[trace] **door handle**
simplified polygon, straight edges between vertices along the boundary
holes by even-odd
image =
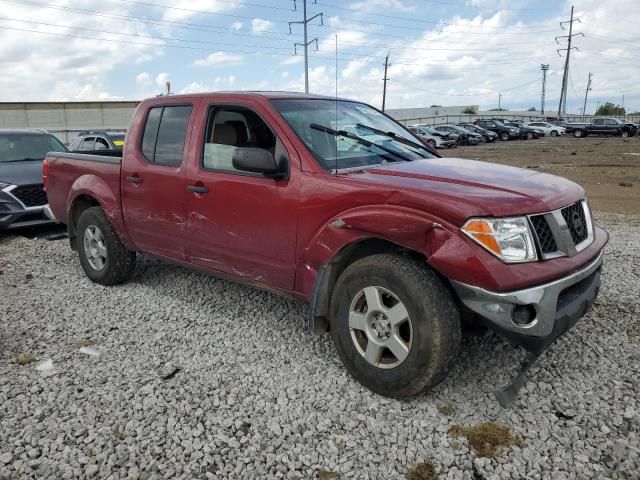
[[[209,192],[209,191],[208,187],[204,186],[194,185],[188,185],[187,188],[190,191],[196,193],[204,194]]]
[[[138,184],[142,183],[142,178],[136,175],[132,176],[127,176],[126,179],[128,182]]]

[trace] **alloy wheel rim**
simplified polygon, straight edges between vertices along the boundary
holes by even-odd
[[[356,349],[369,364],[378,368],[389,369],[397,367],[405,361],[410,352],[413,339],[413,333],[412,322],[405,306],[396,295],[387,289],[376,286],[370,286],[359,291],[354,297],[349,310],[349,325],[350,335]]]
[[[100,229],[94,225],[90,225],[85,230],[83,240],[86,258],[92,269],[100,271],[104,268],[107,258],[107,250],[103,235]]]

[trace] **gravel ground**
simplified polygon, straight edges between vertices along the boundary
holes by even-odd
[[[600,300],[586,318],[549,350],[532,370],[514,409],[502,410],[492,398],[492,390],[513,375],[524,354],[489,332],[464,335],[462,353],[449,378],[429,393],[406,403],[377,396],[353,381],[341,365],[329,337],[314,337],[305,330],[305,304],[148,259],[141,259],[133,281],[110,289],[93,284],[86,278],[67,242],[7,236],[0,243],[0,478],[335,478],[384,478],[405,478],[412,464],[432,459],[440,479],[639,479],[640,464],[640,290],[640,217],[601,215],[597,218],[611,233]],[[452,425],[470,426],[491,420],[510,428],[523,443],[504,449],[493,459],[475,457],[465,440],[447,434]],[[36,367],[51,359],[54,369],[39,371]]]

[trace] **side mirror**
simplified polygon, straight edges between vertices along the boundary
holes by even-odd
[[[283,178],[282,169],[277,164],[273,155],[267,150],[258,148],[244,147],[237,147],[233,153],[232,162],[234,168],[238,170],[253,173],[258,173],[270,178]]]

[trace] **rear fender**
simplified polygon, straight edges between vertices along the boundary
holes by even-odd
[[[297,289],[302,291],[310,301],[309,329],[317,333],[326,331],[326,320],[331,291],[339,272],[334,271],[337,265],[344,267],[344,260],[357,245],[364,241],[379,240],[419,254],[427,258],[434,254],[451,236],[456,228],[426,213],[405,208],[384,205],[377,207],[362,207],[345,212],[332,218],[318,231],[304,251],[303,257],[304,261],[299,265],[297,275]],[[321,326],[316,325],[317,318],[324,318]]]
[[[71,186],[67,199],[67,206],[66,210],[68,217],[72,209],[76,200],[84,196],[94,199],[100,205],[123,244],[130,250],[135,250],[135,247],[128,236],[126,230],[118,192],[114,192],[104,180],[93,174],[86,174],[77,178]],[[70,232],[72,227],[69,226]]]

